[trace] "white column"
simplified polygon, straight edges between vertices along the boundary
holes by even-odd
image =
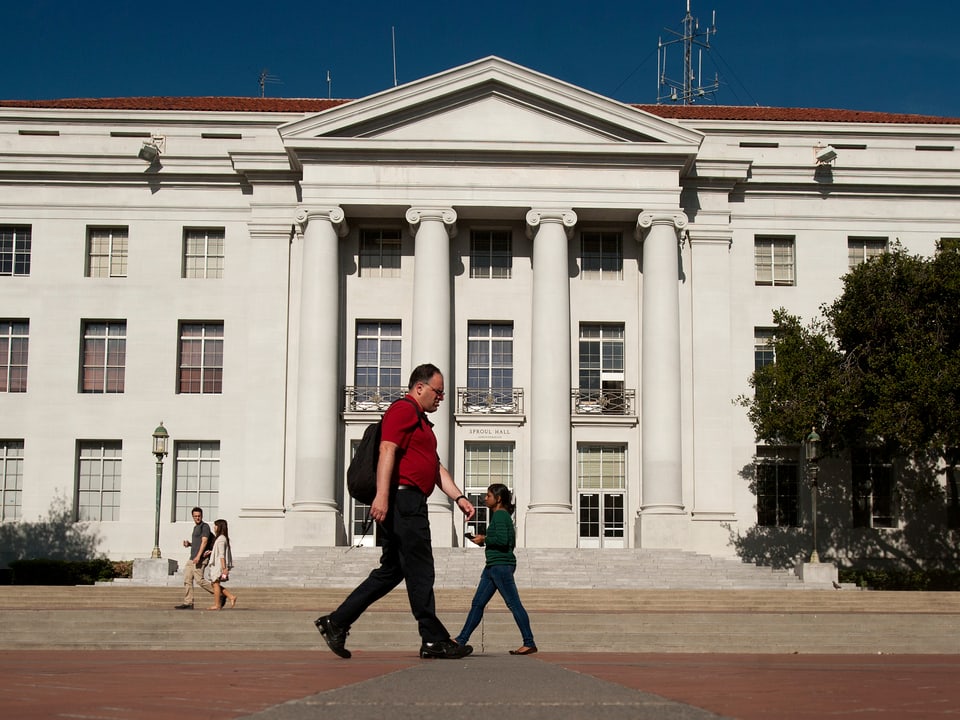
[[[463,485],[455,468],[450,467],[451,418],[456,400],[455,375],[451,360],[452,355],[451,300],[452,285],[450,240],[456,236],[456,213],[452,208],[432,207],[415,207],[405,213],[415,239],[411,355],[412,368],[424,363],[434,363],[444,375],[446,395],[439,411],[431,416],[437,441],[440,460]],[[449,499],[440,492],[434,492],[428,501],[430,514],[448,518],[446,523],[439,518],[431,525],[434,544],[438,546],[449,546],[453,539],[453,528],[449,521],[452,506]]]
[[[576,525],[573,517],[572,502],[570,396],[571,386],[569,241],[578,218],[572,210],[532,210],[526,215],[527,233],[533,240],[533,274],[530,413],[530,498],[525,530],[525,542],[528,547],[573,547],[576,543]]]
[[[340,402],[338,383],[339,271],[338,242],[348,231],[341,208],[332,207],[301,210],[296,219],[300,229],[302,278],[301,283],[298,335],[298,366],[296,382],[296,437],[294,487],[292,507],[288,515],[287,544],[334,545],[344,536],[343,519],[337,503],[337,444]]]
[[[641,411],[642,453],[641,468],[642,500],[638,538],[643,546],[676,546],[678,525],[646,522],[650,516],[682,514],[684,510],[682,489],[681,392],[679,304],[679,231],[686,227],[688,218],[681,212],[645,212],[638,217],[638,234],[642,236],[642,292]]]

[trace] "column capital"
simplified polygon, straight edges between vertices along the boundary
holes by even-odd
[[[295,231],[298,236],[302,236],[311,219],[315,219],[324,220],[330,223],[334,228],[339,238],[345,237],[349,233],[349,228],[345,220],[345,214],[342,208],[338,206],[324,207],[298,208],[295,217]]]
[[[447,207],[411,207],[406,211],[405,216],[406,221],[410,224],[412,233],[416,234],[416,227],[425,221],[436,221],[442,223],[448,235],[451,239],[457,236],[457,213],[453,208]]]
[[[571,209],[531,209],[526,215],[526,220],[527,228],[526,233],[529,238],[533,238],[542,224],[561,224],[566,234],[568,239],[572,237],[574,227],[578,220],[576,213]]]
[[[671,225],[675,231],[682,230],[688,226],[688,219],[684,212],[677,211],[641,212],[638,217],[636,234],[638,241],[649,230],[655,225]]]

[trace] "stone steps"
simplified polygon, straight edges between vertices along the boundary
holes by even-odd
[[[517,580],[520,587],[539,588],[710,589],[808,589],[791,571],[760,567],[729,558],[721,558],[676,550],[635,550],[529,549],[517,549]],[[380,552],[377,548],[296,548],[237,558],[232,580],[246,587],[354,587],[378,564]],[[435,586],[445,588],[474,588],[484,563],[483,552],[475,548],[438,548],[434,550],[437,578]],[[183,583],[179,573],[159,582],[171,587]]]
[[[898,593],[824,590],[799,593],[780,590],[558,590],[521,587],[521,596],[530,615],[537,641],[543,650],[588,652],[783,653],[960,653],[960,593]],[[312,624],[317,615],[332,609],[346,595],[343,589],[256,588],[233,583],[240,599],[237,608],[216,612],[172,610],[182,596],[171,588],[141,588],[122,585],[68,588],[0,587],[0,649],[144,649],[327,650]],[[402,587],[376,604],[352,627],[347,646],[354,650],[415,651],[419,642]],[[513,618],[497,596],[488,607],[484,621],[471,640],[478,652],[503,652],[520,644]],[[453,634],[459,629],[469,606],[472,590],[444,588],[437,591],[438,612]],[[211,596],[198,590],[198,607],[206,606]]]

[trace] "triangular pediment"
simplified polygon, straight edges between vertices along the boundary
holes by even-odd
[[[488,58],[327,110],[279,128],[286,146],[296,148],[352,145],[351,140],[368,144],[405,144],[423,146],[522,147],[533,149],[590,147],[624,145],[671,154],[695,151],[703,136],[675,123],[498,58]]]

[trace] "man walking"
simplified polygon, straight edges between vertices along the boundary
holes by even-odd
[[[194,583],[199,584],[203,589],[212,594],[215,592],[212,584],[204,576],[204,569],[209,559],[209,554],[212,549],[212,535],[209,525],[203,521],[203,512],[201,508],[195,506],[192,510],[192,517],[195,524],[193,530],[191,540],[183,540],[183,546],[191,548],[190,558],[187,562],[184,571],[184,599],[182,604],[175,606],[175,609],[194,609]]]
[[[475,508],[461,491],[448,471],[439,462],[436,437],[426,414],[435,412],[444,396],[444,379],[438,368],[430,363],[414,368],[409,380],[407,400],[393,403],[384,415],[377,471],[377,493],[370,510],[371,516],[382,528],[383,548],[379,566],[331,613],[316,619],[315,624],[331,650],[342,658],[352,657],[345,644],[350,627],[368,607],[405,581],[411,610],[417,621],[421,640],[420,657],[457,659],[470,655],[472,646],[456,644],[436,614],[434,588],[435,570],[426,500],[436,486],[451,499],[469,520],[474,516]]]

